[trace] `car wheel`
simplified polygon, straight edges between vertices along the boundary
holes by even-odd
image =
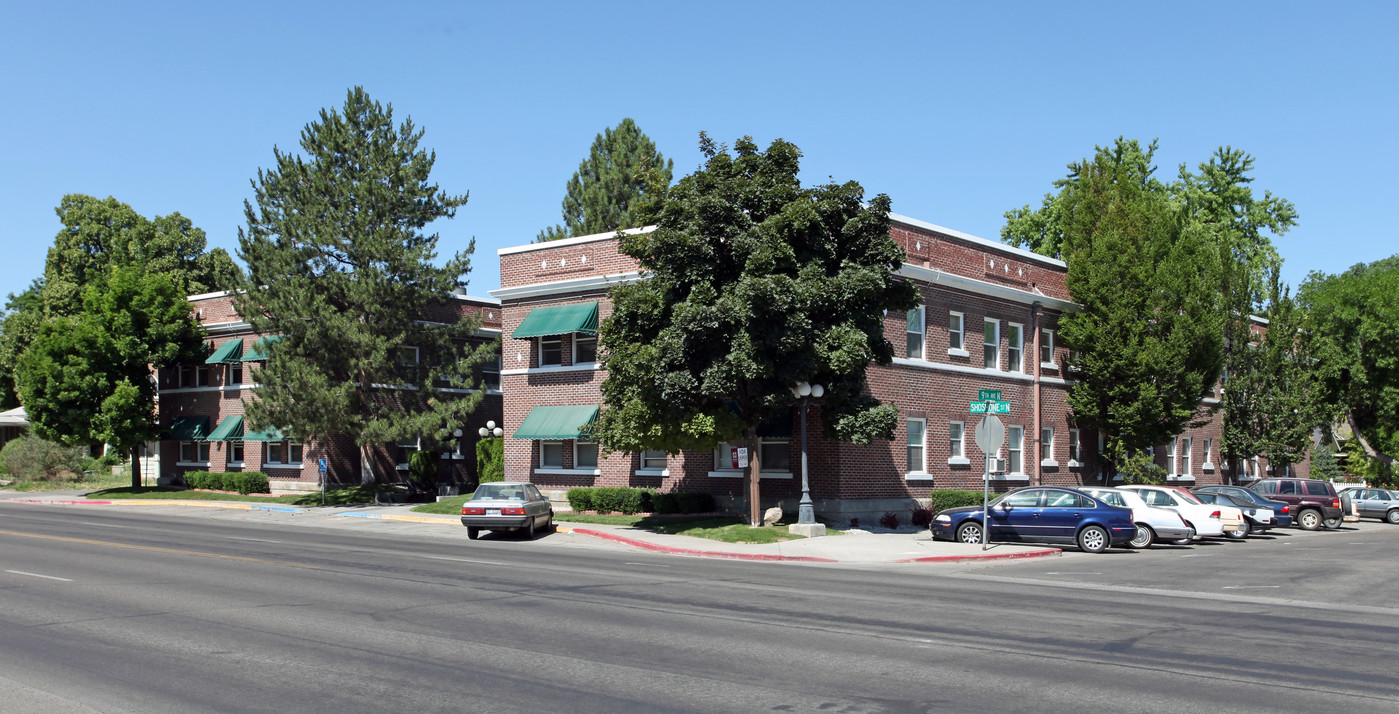
[[[1107,549],[1110,543],[1107,531],[1100,526],[1090,525],[1080,531],[1077,538],[1078,547],[1085,552],[1092,553],[1102,553]]]
[[[1298,514],[1297,519],[1298,526],[1304,530],[1314,531],[1320,529],[1322,522],[1322,517],[1320,513],[1313,509],[1305,509]]]
[[[1225,534],[1228,538],[1236,540],[1244,540],[1249,534],[1251,529],[1247,520],[1243,520],[1236,529]]]
[[[962,543],[973,544],[980,544],[982,541],[982,529],[980,524],[976,522],[968,522],[960,526],[957,531],[957,541]]]
[[[552,510],[549,515],[549,519],[548,523],[546,527],[546,532],[553,533],[557,531],[554,512],[553,514]]]
[[[1399,524],[1399,509],[1391,509],[1386,514],[1384,519],[1387,523],[1394,524]]]
[[[1324,527],[1329,530],[1339,529],[1342,525],[1343,521],[1343,517],[1339,516],[1332,518],[1328,518],[1323,521]]]
[[[1136,533],[1129,543],[1130,547],[1139,549],[1144,548],[1148,548],[1154,543],[1155,537],[1154,531],[1150,527],[1143,524],[1136,524]]]
[[[476,540],[479,536],[480,532],[480,527],[468,526],[467,529],[467,535],[468,539],[472,540]]]
[[[528,540],[533,540],[536,536],[535,520],[531,517],[522,529],[523,537]]]

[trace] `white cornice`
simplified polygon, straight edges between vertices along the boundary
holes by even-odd
[[[1038,303],[1048,308],[1063,312],[1077,312],[1082,308],[1073,302],[973,278],[962,276],[936,269],[904,263],[896,273],[901,276],[934,284],[939,284],[990,297],[1008,300],[1027,305]]]
[[[1063,269],[1067,267],[1065,262],[1002,243],[923,221],[891,212],[889,216],[892,221],[957,238],[984,247],[1010,254],[1025,260]]]
[[[231,322],[210,323],[202,325],[202,329],[209,334],[224,334],[240,332],[250,332],[252,329],[250,324],[245,321],[229,321]]]
[[[590,276],[555,282],[537,283],[498,289],[490,291],[492,295],[502,300],[507,300],[584,291],[594,289],[604,289],[612,286],[641,280],[641,274],[638,270],[630,272]]]
[[[529,252],[536,250],[551,249],[559,247],[577,245],[615,239],[619,232],[628,235],[647,233],[655,230],[655,225],[638,228],[626,229],[588,235],[530,244],[500,248],[497,252],[499,256]],[[490,291],[494,295],[497,291]]]

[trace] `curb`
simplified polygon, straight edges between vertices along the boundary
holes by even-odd
[[[377,513],[349,512],[331,515],[334,518],[353,517],[375,519],[427,523],[452,523],[446,518],[437,518],[429,516],[408,516]]]
[[[717,551],[706,551],[657,545],[652,543],[589,529],[571,528],[569,532],[596,537],[651,551],[670,554],[725,559],[767,561],[782,561],[835,563],[840,561],[833,559],[808,556],[792,556],[737,553]]]
[[[301,514],[306,513],[306,509],[290,506],[256,504],[244,502],[220,502],[162,499],[77,500],[31,499],[5,499],[6,502],[48,505],[97,505],[120,506],[178,506],[235,510],[266,511]]]
[[[1063,550],[1050,548],[1031,551],[999,554],[946,555],[942,556],[930,556],[892,561],[898,563],[943,563],[964,561],[1021,559],[1062,555]]]

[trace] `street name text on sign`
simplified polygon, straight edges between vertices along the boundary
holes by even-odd
[[[990,413],[995,414],[1008,414],[1012,410],[1010,409],[1011,403],[1008,401],[998,401],[994,402],[969,402],[969,413],[974,414],[984,414],[988,412],[988,404],[990,407]]]

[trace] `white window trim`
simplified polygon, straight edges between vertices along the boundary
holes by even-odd
[[[558,468],[551,467],[534,468],[531,473],[541,475],[574,475],[597,476],[602,474],[600,468],[592,469],[585,468],[581,469]]]
[[[1042,355],[1036,355],[1040,360],[1040,366],[1042,370],[1046,369],[1056,371],[1058,371],[1058,366],[1052,359],[1054,351],[1054,338],[1055,330],[1046,328],[1041,328],[1041,350],[1045,344],[1048,344],[1051,357],[1050,361],[1043,360]],[[1048,340],[1043,339],[1047,334]]]
[[[1179,436],[1173,436],[1170,441],[1167,454],[1167,458],[1169,467],[1167,477],[1171,478],[1178,475],[1178,464],[1177,457]]]
[[[1048,442],[1050,458],[1041,458],[1040,463],[1041,467],[1049,467],[1056,468],[1060,465],[1054,457],[1054,427],[1042,427],[1040,436],[1041,442],[1041,454],[1043,453],[1044,437],[1044,432],[1048,430],[1050,437]]]
[[[927,354],[926,306],[920,305],[911,310],[905,315],[916,313],[918,330],[914,331],[912,322],[906,322],[906,349],[907,347],[907,336],[915,334],[919,335],[920,341],[920,348],[918,356],[906,353],[907,359],[926,360]]]
[[[1192,460],[1193,438],[1188,436],[1180,437],[1180,447],[1177,453],[1178,464],[1182,467],[1178,475],[1193,478],[1193,465]]]
[[[401,356],[411,351],[412,358],[411,361],[403,360],[402,363],[406,366],[420,365],[420,352],[418,346],[406,345],[401,345],[399,348],[399,353]]]
[[[1205,439],[1204,453],[1203,454],[1204,460],[1201,466],[1202,471],[1215,471],[1215,465],[1212,461],[1212,455],[1211,451],[1213,444],[1213,439]]]
[[[1077,445],[1078,456],[1082,457],[1081,429],[1071,428],[1068,431],[1068,437],[1070,441],[1070,455],[1074,449],[1073,446]],[[1073,459],[1072,455],[1066,463],[1066,468],[1075,468],[1084,466],[1082,461]]]
[[[571,340],[571,361],[573,365],[596,365],[597,361],[596,357],[597,351],[597,335],[587,335],[575,332]],[[593,340],[594,346],[594,359],[586,362],[580,362],[578,356],[578,348],[579,336],[583,336],[584,338]]]
[[[573,461],[575,470],[594,470],[600,468],[601,456],[600,448],[595,441],[580,439],[574,439],[572,448],[573,456]],[[597,459],[600,463],[594,467],[579,466],[579,447],[582,445],[591,445],[597,449]]]
[[[1023,324],[1017,323],[1007,323],[1007,336],[1013,331],[1018,337],[1017,343],[1008,343],[1006,359],[1006,371],[1012,372],[1027,373],[1028,362],[1025,358],[1024,351],[1024,341],[1025,333]],[[1012,352],[1018,352],[1020,359],[1020,364],[1019,369],[1011,369],[1011,356]]]
[[[965,421],[955,420],[957,421],[949,421],[949,448],[951,440],[950,437],[951,424],[957,424],[961,426],[960,433],[961,433],[959,454],[950,454],[946,464],[951,465],[970,465],[970,461],[967,455],[967,434]]]
[[[408,459],[404,461],[396,464],[396,470],[401,471],[407,471],[409,467]],[[422,450],[421,437],[415,438],[413,448],[415,451]],[[398,451],[401,453],[403,448],[409,445],[405,442],[396,442],[395,445]],[[409,455],[409,459],[411,459],[411,452]]]
[[[263,466],[267,468],[294,469],[300,469],[305,465],[303,461],[274,462],[266,461],[267,451],[264,450],[264,457]],[[287,439],[276,442],[266,442],[269,443],[278,443],[283,445],[289,458],[291,443],[300,443]],[[303,448],[303,460],[304,458],[304,444],[302,444]],[[402,468],[406,468],[406,464]]]
[[[926,418],[906,418],[905,423],[905,462],[907,462],[908,449],[915,447],[908,438],[908,423],[919,422],[921,426],[921,443],[918,447],[921,451],[920,468],[905,471],[906,478],[928,475],[928,447],[929,443]]]
[[[740,467],[741,468],[717,468],[707,473],[710,478],[743,478],[749,469]],[[763,467],[760,471],[761,478],[790,479],[793,475],[790,470],[770,470]],[[759,437],[759,449],[766,443],[786,443],[790,445],[790,439],[770,438],[763,438]],[[715,457],[717,450],[722,444],[710,449],[711,459]],[[731,448],[738,448],[731,444],[727,444]]]
[[[1006,371],[1001,368],[1000,339],[1001,341],[1000,321],[987,318],[983,320],[983,350],[982,369],[990,371]],[[994,367],[985,367],[985,347],[994,347],[996,356]],[[988,324],[994,326],[994,345],[990,344],[985,341],[985,328]]]
[[[949,343],[948,356],[968,357],[969,353],[966,347],[966,328],[965,313],[954,311],[949,311]],[[954,332],[959,335],[961,347],[951,347],[951,336]],[[952,316],[957,316],[960,329],[955,331],[951,330],[951,320]]]
[[[1006,425],[1007,431],[1005,445],[1007,465],[1007,476],[1025,476],[1025,448],[1024,429],[1023,425]],[[1011,442],[1010,437],[1010,431],[1017,428],[1020,432],[1020,446],[1016,450],[1020,451],[1021,471],[1010,471],[1010,463],[1009,455],[1012,450],[1010,447]]]
[[[562,335],[547,336],[541,336],[536,340],[537,344],[537,362],[539,368],[558,367],[563,367],[562,362],[563,353],[562,346]],[[558,341],[559,345],[560,363],[556,365],[545,365],[543,361],[544,357],[544,345],[546,341]]]
[[[538,459],[539,469],[553,469],[562,470],[564,440],[546,439],[541,439],[537,441],[536,452]],[[559,466],[544,466],[544,455],[543,450],[546,443],[552,444],[556,443],[560,445]]]

